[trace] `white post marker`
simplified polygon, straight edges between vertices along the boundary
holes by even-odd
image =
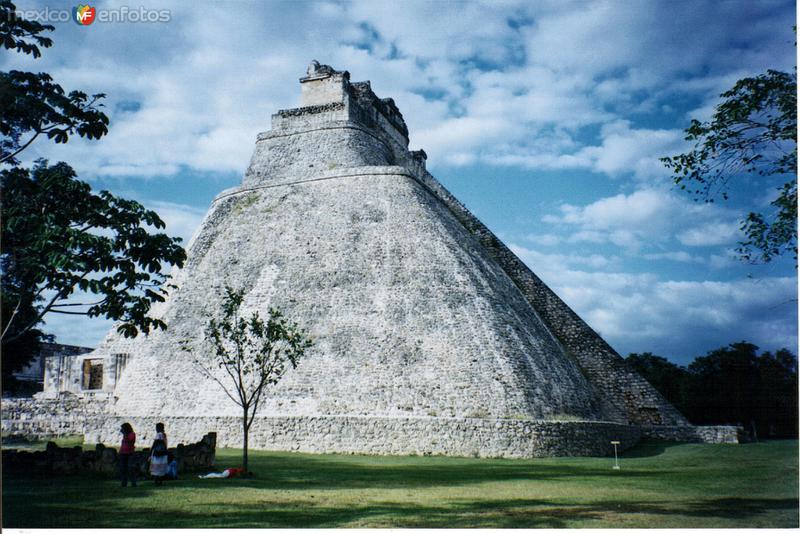
[[[615,462],[613,469],[617,470],[621,469],[618,462],[617,447],[620,443],[620,441],[611,441],[611,444],[614,446]]]

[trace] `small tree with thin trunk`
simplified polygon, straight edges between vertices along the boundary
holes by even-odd
[[[229,398],[241,408],[243,437],[243,467],[246,473],[248,469],[248,447],[249,431],[266,389],[275,384],[282,378],[290,365],[294,369],[305,352],[312,344],[305,331],[301,330],[298,325],[287,320],[280,311],[271,308],[267,320],[262,320],[258,312],[254,312],[247,317],[243,317],[240,310],[245,292],[227,287],[220,318],[209,318],[206,329],[206,336],[211,345],[213,355],[210,362],[195,357],[195,364],[222,388]],[[213,363],[221,372],[213,370]]]

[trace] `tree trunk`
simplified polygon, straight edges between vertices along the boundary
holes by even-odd
[[[243,425],[243,451],[242,466],[246,475],[248,472],[248,436],[249,432],[248,415],[246,407],[243,411],[243,417],[242,421]]]

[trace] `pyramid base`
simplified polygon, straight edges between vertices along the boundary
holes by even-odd
[[[250,449],[293,452],[392,455],[431,455],[520,458],[556,456],[605,456],[613,454],[612,440],[620,442],[619,450],[624,450],[638,443],[642,434],[638,427],[607,422],[585,421],[544,421],[470,418],[344,416],[277,416],[256,418],[251,428],[249,440]],[[236,417],[109,417],[87,422],[85,434],[87,442],[101,442],[114,446],[119,439],[119,427],[122,422],[130,422],[140,433],[142,443],[148,443],[147,433],[159,422],[163,422],[172,443],[196,441],[208,432],[217,432],[218,447],[242,447],[241,419]]]
[[[556,456],[613,456],[612,441],[619,441],[618,452],[631,447],[643,439],[704,443],[741,443],[749,441],[746,433],[741,426],[636,426],[600,421],[547,421],[476,418],[345,416],[261,416],[254,421],[250,434],[250,447],[255,450],[388,455],[431,455],[522,458]],[[56,399],[6,398],[2,404],[2,435],[38,440],[70,435],[83,435],[85,443],[102,443],[116,448],[119,444],[119,428],[122,422],[130,422],[137,432],[139,446],[146,447],[153,440],[155,423],[164,422],[171,444],[198,442],[207,432],[217,432],[220,447],[242,447],[241,419],[234,417],[197,417],[193,416],[147,417],[110,415],[111,404],[81,400],[71,395]]]

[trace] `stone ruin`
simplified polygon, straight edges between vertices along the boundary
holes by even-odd
[[[85,362],[76,357],[92,352],[92,348],[45,342],[31,361],[21,370],[12,374],[22,386],[21,391],[30,395],[43,389],[54,390],[60,389],[60,385],[53,384],[52,380],[62,380],[67,377],[71,377],[75,386],[79,386],[82,389],[97,389],[98,380],[102,385],[103,373],[102,361],[96,362],[93,366],[91,361]],[[77,363],[81,366],[80,373],[64,372],[66,364]]]
[[[94,450],[83,450],[82,446],[68,447],[60,447],[51,441],[47,443],[45,451],[34,451],[18,450],[4,446],[2,454],[2,464],[4,475],[40,476],[85,474],[93,474],[107,476],[115,476],[118,472],[118,456],[117,449],[97,444]],[[177,461],[178,473],[206,470],[215,466],[216,434],[210,432],[197,443],[186,445],[180,444],[167,450]],[[137,447],[134,461],[142,475],[147,473],[148,448],[141,449]]]
[[[189,441],[215,430],[223,446],[241,446],[239,408],[193,364],[193,357],[208,358],[202,339],[207,314],[218,311],[226,285],[245,289],[244,313],[276,307],[308,331],[315,343],[303,362],[270,391],[251,430],[250,445],[260,449],[387,454],[440,454],[515,457],[609,454],[612,439],[627,447],[648,435],[698,441],[737,441],[737,429],[728,426],[706,431],[692,426],[460,202],[426,170],[426,152],[409,150],[409,131],[393,99],[376,97],[369,82],[351,82],[349,73],[313,61],[301,81],[301,106],[273,114],[271,130],[258,135],[252,159],[240,186],[218,194],[188,247],[187,264],[174,275],[171,297],[154,311],[170,326],[167,331],[128,340],[111,331],[98,348],[70,367],[77,374],[102,364],[101,386],[83,394],[76,380],[53,380],[35,408],[4,409],[2,425],[36,432],[59,421],[97,441],[113,443],[122,420],[147,430],[156,421],[166,422],[169,435]],[[86,400],[90,415],[71,419],[61,396],[67,390]],[[196,344],[194,355],[181,351],[186,339]]]

